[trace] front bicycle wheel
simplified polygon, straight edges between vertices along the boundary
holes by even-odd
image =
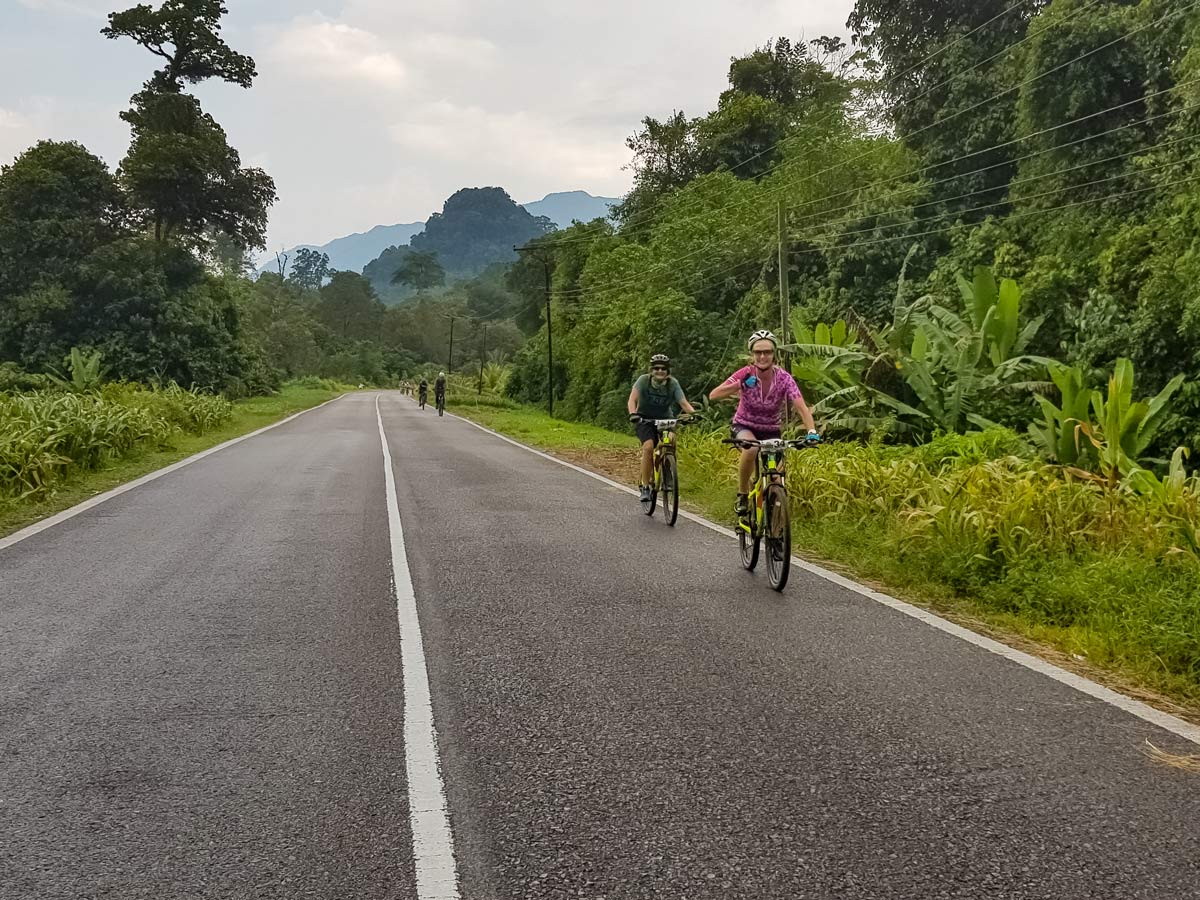
[[[662,509],[664,521],[670,526],[674,526],[677,520],[679,500],[676,460],[672,454],[668,453],[664,457],[662,462],[661,477]]]
[[[438,415],[440,416],[444,415],[444,398],[439,398],[437,402],[437,407]]]
[[[643,511],[646,516],[652,516],[656,508],[656,502],[658,491],[657,477],[658,471],[656,462],[648,492],[647,499],[641,501]]]
[[[771,585],[776,591],[782,591],[787,582],[790,571],[791,551],[790,515],[786,488],[781,484],[770,484],[765,497],[765,533],[768,577]]]

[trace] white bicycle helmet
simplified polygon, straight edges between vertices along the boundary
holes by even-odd
[[[650,360],[651,365],[661,364],[669,367],[671,362],[669,356],[659,353],[653,355]]]
[[[763,340],[769,340],[777,350],[778,346],[778,340],[774,334],[770,331],[765,329],[761,329],[753,333],[750,337],[747,344],[748,349],[752,349],[754,344],[758,341]]]

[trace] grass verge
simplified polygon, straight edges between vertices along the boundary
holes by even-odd
[[[173,438],[170,449],[149,450],[116,461],[104,469],[80,474],[62,481],[50,495],[36,500],[0,503],[0,536],[8,535],[39,520],[75,505],[96,495],[231,439],[243,435],[338,396],[342,391],[338,388],[285,385],[278,394],[238,401],[231,419],[217,429],[200,435],[181,434]]]
[[[1200,722],[1200,684],[1188,638],[1200,629],[1200,598],[1187,600],[1197,574],[1189,564],[1095,546],[1038,555],[1005,566],[1002,574],[962,578],[945,540],[913,540],[914,510],[882,507],[874,513],[868,504],[842,506],[822,503],[819,495],[798,502],[817,508],[815,513],[799,514],[793,537],[795,551],[806,558],[938,613],[944,617],[1194,722]],[[452,404],[451,411],[535,447],[629,485],[637,483],[636,438],[590,426],[554,419],[536,409],[466,402]],[[683,505],[715,522],[732,525],[734,457],[707,440],[691,440],[685,431],[679,453]],[[1175,660],[1164,660],[1160,634],[1169,625],[1186,644]],[[730,545],[729,564],[738,565],[736,548]],[[1070,606],[1069,616],[1047,605]],[[1189,616],[1196,616],[1195,628],[1185,625]]]

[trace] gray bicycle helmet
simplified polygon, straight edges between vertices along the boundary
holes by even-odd
[[[765,329],[761,329],[753,333],[750,337],[747,344],[748,349],[752,349],[754,344],[758,341],[763,340],[769,340],[777,350],[778,346],[778,340],[774,334],[770,331]]]

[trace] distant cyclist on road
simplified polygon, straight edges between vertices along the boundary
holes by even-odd
[[[784,407],[790,404],[807,428],[809,441],[820,441],[813,417],[794,378],[785,370],[776,365],[777,338],[769,330],[760,330],[751,335],[748,342],[752,364],[738,370],[709,394],[711,400],[718,401],[738,396],[739,402],[731,424],[731,437],[736,440],[764,440],[781,438]],[[736,510],[739,517],[748,515],[748,495],[755,468],[757,448],[743,449],[740,458]]]
[[[435,396],[436,406],[440,416],[445,405],[446,379],[445,372],[440,372],[435,382]]]
[[[670,358],[663,354],[656,354],[651,357],[650,373],[641,375],[635,382],[628,400],[627,407],[631,421],[636,422],[636,433],[642,445],[641,464],[640,496],[642,501],[649,501],[654,470],[653,453],[659,439],[659,433],[654,420],[675,418],[680,408],[691,415],[696,412],[686,397],[677,379],[670,375]]]
[[[422,409],[425,406],[427,401],[428,385],[426,378],[422,377],[418,387],[418,394],[419,404]]]

